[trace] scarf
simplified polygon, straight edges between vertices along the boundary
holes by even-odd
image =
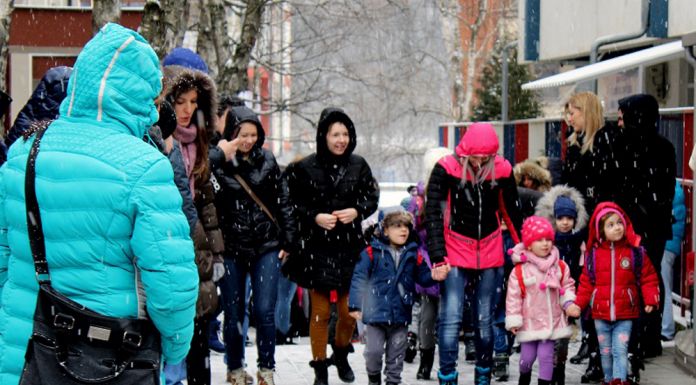
[[[548,257],[542,258],[537,256],[530,251],[524,253],[527,258],[527,262],[536,266],[545,276],[543,281],[539,283],[539,289],[543,291],[548,288],[553,289],[561,289],[561,281],[562,277],[559,277],[559,269],[552,268],[558,264],[559,257],[557,252],[552,251]]]
[[[195,196],[193,170],[196,162],[197,152],[195,141],[197,134],[197,127],[194,123],[186,127],[177,125],[176,129],[172,135],[179,141],[187,176],[189,180],[189,186],[192,198],[196,197]]]

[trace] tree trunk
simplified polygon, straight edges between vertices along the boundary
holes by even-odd
[[[247,69],[250,63],[252,51],[260,34],[262,17],[268,0],[246,0],[246,6],[242,22],[241,35],[237,45],[229,61],[225,57],[221,57],[217,78],[218,84],[221,89],[228,90],[235,93],[249,88]],[[224,38],[217,43],[223,46],[229,43],[229,39],[225,34]],[[216,2],[220,0],[209,0],[212,2]],[[221,47],[219,52],[223,52]]]
[[[7,82],[6,80],[7,68],[9,57],[9,39],[11,16],[14,5],[14,0],[8,1],[0,1],[0,91],[7,91]],[[0,110],[0,115],[3,113]]]
[[[93,34],[98,33],[101,28],[106,24],[110,22],[118,23],[121,15],[121,0],[93,0],[92,19],[92,26]]]
[[[146,40],[148,40],[160,59],[161,59],[174,48],[180,45],[183,40],[183,35],[187,28],[187,22],[189,13],[189,9],[186,4],[185,0],[148,0],[145,5],[143,17],[140,28],[140,32]]]
[[[462,60],[464,56],[461,40],[461,32],[459,25],[460,6],[458,0],[443,0],[440,5],[443,16],[443,36],[449,40],[447,47],[450,58],[449,72],[452,83],[452,101],[450,113],[451,117],[454,121],[463,121],[466,115],[463,113],[465,109],[465,90]]]

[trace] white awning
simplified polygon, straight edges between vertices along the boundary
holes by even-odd
[[[588,80],[592,80],[607,75],[627,70],[642,65],[649,65],[669,61],[673,59],[685,57],[685,51],[680,40],[674,42],[663,44],[600,62],[588,65],[562,73],[527,83],[522,85],[522,89],[527,90],[532,90],[545,88],[558,87]]]

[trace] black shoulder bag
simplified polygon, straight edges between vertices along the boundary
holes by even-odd
[[[35,188],[35,163],[44,129],[37,132],[27,160],[25,183],[26,212],[30,243],[39,289],[33,324],[33,332],[28,344],[25,356],[25,364],[19,385],[107,384],[111,385],[140,384],[159,384],[161,348],[160,335],[150,319],[132,319],[108,317],[95,312],[59,293],[51,284],[40,215]]]

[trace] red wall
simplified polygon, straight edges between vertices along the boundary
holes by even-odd
[[[12,13],[9,46],[52,47],[83,47],[92,36],[91,15],[91,9],[49,9],[15,8]],[[140,24],[142,17],[142,11],[122,11],[120,24],[135,30]]]

